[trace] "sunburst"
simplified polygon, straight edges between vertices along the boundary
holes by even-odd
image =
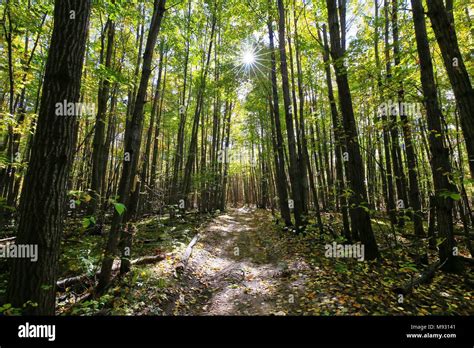
[[[240,50],[235,58],[235,62],[233,70],[237,71],[237,74],[241,74],[248,78],[252,75],[256,75],[263,72],[266,68],[266,67],[263,63],[264,60],[262,52],[263,47],[259,49],[256,45],[249,42],[244,42],[241,46]]]

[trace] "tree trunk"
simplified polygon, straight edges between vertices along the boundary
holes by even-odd
[[[452,13],[450,14],[445,7],[442,0],[431,0],[427,1],[428,7],[428,12],[435,35],[441,51],[445,67],[450,80],[459,110],[460,118],[468,155],[471,177],[474,177],[474,91],[461,53],[459,47],[453,20],[451,19]]]
[[[191,190],[191,178],[197,151],[198,132],[199,122],[201,116],[204,96],[206,85],[206,81],[209,69],[211,53],[214,40],[214,36],[217,19],[217,13],[213,13],[212,18],[210,38],[206,61],[204,62],[203,71],[201,75],[201,84],[199,88],[194,115],[193,125],[191,133],[191,138],[187,160],[185,166],[184,175],[181,193],[183,199],[186,199]]]
[[[276,62],[274,44],[273,25],[270,17],[267,23],[269,34],[269,39],[271,55],[271,73],[272,97],[270,101],[270,105],[272,114],[271,116],[275,127],[275,140],[277,152],[277,160],[275,164],[276,169],[277,189],[281,216],[287,227],[292,225],[290,210],[288,204],[288,195],[286,183],[284,148],[279,109],[279,101],[276,70]]]
[[[124,158],[118,193],[118,201],[126,207],[128,205],[133,181],[136,175],[141,141],[141,133],[143,121],[143,114],[146,94],[148,85],[155,46],[165,10],[165,0],[155,0],[153,14],[144,54],[142,72],[130,122],[128,123],[129,129],[125,136],[124,154],[130,158]],[[98,294],[105,290],[110,281],[112,266],[120,235],[123,221],[123,214],[119,214],[117,210],[114,213],[99,278],[99,282],[97,290]]]
[[[67,184],[77,137],[78,115],[72,116],[57,115],[56,103],[75,103],[79,101],[81,80],[91,5],[90,0],[56,0],[54,11],[54,25],[46,67],[43,91],[31,156],[22,192],[19,212],[20,218],[16,243],[38,245],[38,262],[31,262],[27,259],[13,259],[8,290],[8,301],[15,307],[21,307],[31,300],[24,310],[24,314],[43,315],[53,315],[55,311],[55,286],[57,279],[57,271],[66,202]]]
[[[421,0],[411,0],[413,11],[413,16],[421,73],[421,80],[427,114],[427,118],[430,148],[431,152],[431,165],[435,190],[436,212],[438,227],[438,234],[443,240],[439,246],[439,254],[441,262],[445,271],[456,271],[458,267],[455,255],[453,255],[455,244],[453,233],[453,220],[452,216],[453,202],[449,195],[457,190],[450,181],[449,176],[445,173],[451,173],[451,168],[448,150],[444,146],[444,138],[441,125],[441,120],[442,116],[437,97],[430,51],[424,17],[424,10]]]
[[[279,17],[279,26],[278,31],[280,59],[280,67],[282,79],[283,97],[285,113],[285,118],[287,129],[289,156],[290,179],[292,192],[291,196],[294,202],[294,208],[295,226],[297,231],[304,229],[305,221],[303,214],[304,211],[303,206],[302,178],[298,162],[295,136],[293,123],[293,119],[291,111],[292,107],[290,97],[289,83],[287,61],[286,57],[285,32],[285,12],[283,0],[277,0]]]
[[[335,159],[337,183],[336,192],[340,201],[343,224],[343,234],[349,242],[352,240],[349,222],[349,218],[347,200],[344,190],[345,186],[344,177],[342,153],[342,146],[341,142],[343,137],[343,133],[341,126],[337,109],[336,101],[334,96],[330,64],[329,59],[329,48],[326,27],[324,23],[323,28],[324,51],[323,60],[325,64],[325,70],[328,93],[328,98],[330,103],[330,107],[333,127],[333,131],[335,143]]]
[[[226,195],[228,176],[228,161],[226,156],[227,152],[224,152],[225,155],[223,160],[224,164],[223,179],[220,200],[220,207],[219,207],[221,211],[225,210],[226,202]],[[232,109],[233,107],[232,102],[226,101],[226,107],[225,109],[227,113],[227,117],[224,124],[225,130],[225,134],[224,149],[228,149],[229,145],[230,137],[230,125],[232,113]]]
[[[414,232],[417,237],[424,237],[424,232],[422,218],[421,206],[417,170],[417,161],[413,145],[411,128],[402,104],[404,101],[404,92],[403,85],[401,82],[398,94],[399,100],[399,112],[402,125],[402,129],[405,143],[405,148],[407,160],[409,181],[409,202],[411,210],[412,210],[410,214],[412,217],[414,225]],[[392,17],[395,66],[400,66],[400,47],[398,29],[398,0],[393,0],[393,12]]]
[[[358,142],[358,136],[352,104],[352,98],[348,83],[347,70],[344,64],[342,44],[341,46],[339,23],[337,13],[336,0],[327,0],[328,19],[331,43],[331,54],[336,74],[336,81],[338,86],[344,132],[344,137],[347,145],[349,185],[353,192],[350,197],[352,233],[354,237],[360,239],[365,246],[366,259],[371,260],[379,257],[378,247],[372,229],[370,217],[367,206],[368,202],[366,189],[364,181],[364,168]]]
[[[88,215],[95,215],[98,206],[100,205],[103,187],[102,186],[103,178],[105,175],[105,166],[107,162],[107,154],[104,150],[106,114],[107,108],[107,104],[110,88],[110,81],[106,78],[99,82],[98,101],[97,107],[98,107],[97,115],[95,125],[95,130],[93,142],[92,159],[91,184],[92,197],[88,211]],[[107,45],[105,57],[105,69],[110,69],[111,65],[114,42],[115,28],[115,23],[109,18],[105,27],[103,37],[107,36]],[[100,64],[104,64],[102,57]]]

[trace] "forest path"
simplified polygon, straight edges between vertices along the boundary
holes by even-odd
[[[382,262],[361,262],[354,259],[325,257],[325,243],[332,241],[328,235],[322,241],[317,233],[295,234],[276,225],[270,212],[260,209],[241,208],[227,210],[200,227],[199,240],[193,248],[185,271],[175,274],[186,245],[182,244],[177,248],[162,262],[142,267],[138,277],[144,276],[130,296],[134,313],[140,315],[359,315],[405,315],[450,314],[472,315],[472,291],[463,286],[463,275],[438,274],[431,283],[415,289],[411,296],[406,296],[402,305],[393,289],[393,285],[406,283],[409,275],[399,269],[411,260],[407,255],[404,260],[394,261],[387,257]],[[334,217],[326,216],[333,226],[338,222]]]
[[[200,234],[200,239],[193,249],[186,270],[178,282],[180,288],[175,298],[165,312],[170,315],[253,315],[286,314],[290,312],[299,312],[296,308],[297,298],[304,288],[306,276],[298,271],[309,267],[297,256],[285,255],[283,243],[275,242],[276,228],[268,211],[246,208],[231,209],[211,221]]]

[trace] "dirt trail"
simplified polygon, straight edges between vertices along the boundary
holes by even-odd
[[[269,212],[245,208],[231,210],[217,217],[201,232],[199,241],[194,248],[188,263],[188,268],[178,282],[181,289],[179,298],[168,308],[173,314],[188,315],[254,315],[285,314],[295,311],[295,302],[305,283],[305,276],[297,271],[307,267],[304,262],[295,257],[292,261],[284,258],[282,246],[265,237],[270,233],[276,233]]]
[[[378,262],[360,262],[355,259],[326,258],[324,242],[331,242],[330,236],[322,241],[320,237],[311,233],[304,235],[281,230],[275,224],[269,211],[243,208],[228,210],[201,227],[200,239],[194,247],[186,270],[178,276],[175,272],[186,244],[174,249],[166,260],[141,269],[141,273],[135,275],[140,279],[130,296],[134,306],[134,313],[138,315],[358,315],[424,315],[435,313],[440,315],[472,313],[471,292],[466,287],[450,285],[464,282],[461,275],[438,275],[429,286],[423,286],[418,289],[401,304],[393,290],[394,284],[404,283],[408,277],[399,270],[404,261],[393,261],[386,257],[382,268]]]

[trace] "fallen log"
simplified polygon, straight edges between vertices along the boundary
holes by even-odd
[[[164,260],[166,257],[166,255],[164,254],[158,254],[160,255],[146,256],[135,259],[131,261],[131,264],[134,265],[148,264]]]
[[[101,271],[97,271],[94,276],[89,275],[85,274],[64,279],[57,281],[56,286],[57,291],[63,291],[67,288],[79,284],[85,284],[89,282],[92,284],[95,283],[95,277],[99,275]],[[161,254],[157,255],[144,256],[133,260],[131,262],[132,265],[137,265],[148,264],[164,260],[166,258],[166,254]],[[118,271],[120,268],[121,260],[115,260],[112,268],[112,272]]]
[[[398,294],[407,295],[411,293],[414,287],[424,284],[428,283],[432,280],[434,276],[436,271],[442,266],[439,261],[428,266],[424,272],[420,276],[413,278],[408,282],[402,286],[394,287],[393,291]]]
[[[10,242],[15,240],[17,238],[15,237],[7,237],[9,238],[0,239],[0,244]]]
[[[88,280],[92,280],[90,276],[86,274],[83,274],[83,275],[67,278],[57,281],[56,286],[57,291],[62,291],[66,290],[66,288],[73,286],[80,283],[84,283]]]
[[[180,274],[184,272],[187,266],[187,264],[192,252],[192,249],[199,239],[199,234],[196,234],[189,244],[188,245],[183,254],[179,263],[175,268],[175,270],[176,274]]]

